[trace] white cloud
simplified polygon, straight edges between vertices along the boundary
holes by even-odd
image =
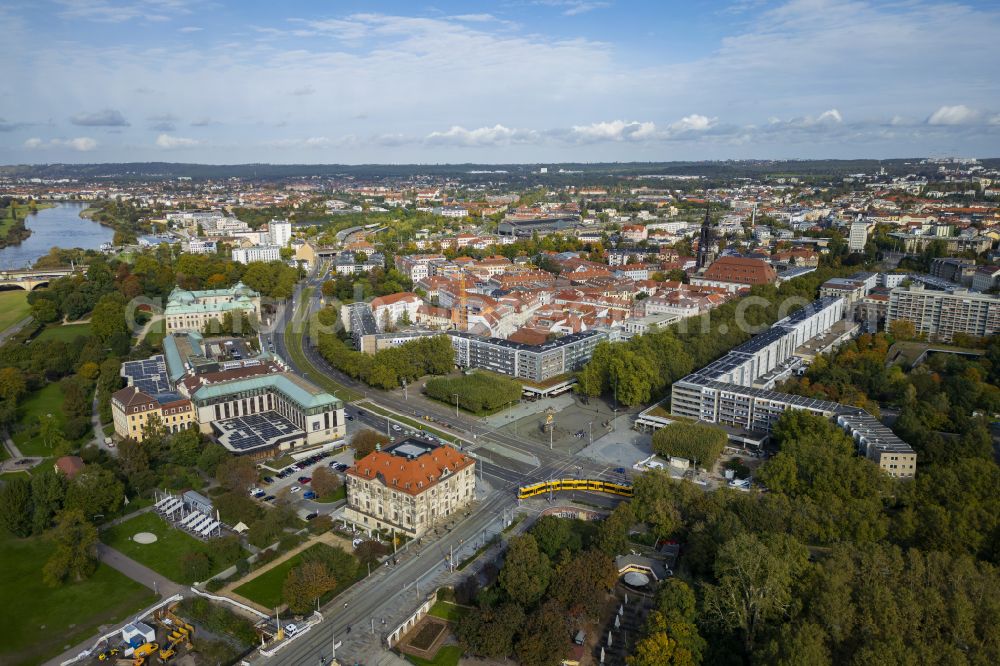
[[[595,0],[537,0],[537,4],[554,7],[562,9],[562,14],[566,16],[573,16],[583,14],[598,9],[610,7],[611,3],[607,1]]]
[[[537,133],[530,130],[513,129],[499,124],[492,127],[482,127],[470,130],[460,126],[452,126],[449,130],[442,132],[437,131],[430,133],[426,138],[426,142],[434,144],[447,144],[467,146],[496,146],[530,142],[537,139]]]
[[[80,126],[97,126],[118,127],[129,126],[129,122],[124,117],[120,111],[112,109],[105,109],[95,112],[82,112],[75,115],[69,120],[72,124]]]
[[[189,148],[197,146],[200,142],[197,140],[189,138],[178,137],[163,133],[158,136],[155,142],[156,146],[163,149],[168,149]]]
[[[973,124],[979,121],[982,115],[979,111],[964,105],[956,105],[952,106],[942,106],[931,115],[926,122],[931,125],[942,125],[949,126]]]
[[[174,15],[191,13],[188,5],[192,4],[193,0],[124,0],[116,3],[109,0],[57,0],[57,4],[61,5],[64,9],[57,14],[62,18],[76,20],[88,20],[109,23],[120,23],[138,19],[155,22],[167,20]]]
[[[615,120],[594,123],[587,125],[576,125],[572,127],[571,132],[575,137],[584,142],[638,140],[650,137],[656,130],[654,122],[644,122]]]
[[[691,114],[669,125],[669,129],[674,132],[703,131],[710,129],[716,122],[717,119],[698,114]]]
[[[23,145],[26,149],[33,150],[43,150],[59,148],[65,148],[79,152],[89,152],[94,150],[98,147],[98,143],[95,139],[88,137],[79,137],[68,139],[60,139],[56,138],[46,141],[36,137],[26,139]]]
[[[818,123],[830,122],[837,123],[842,123],[843,119],[840,113],[837,109],[831,109],[820,114],[816,121]]]
[[[202,31],[203,29],[202,27],[194,26],[186,26],[179,29],[179,32],[184,33],[193,33]]]

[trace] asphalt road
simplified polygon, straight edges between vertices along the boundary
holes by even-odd
[[[330,657],[332,638],[343,642],[337,657],[347,663],[368,663],[379,651],[376,646],[393,623],[382,626],[381,617],[394,619],[411,611],[431,590],[431,583],[448,570],[447,553],[454,547],[456,564],[475,551],[477,542],[501,530],[503,514],[517,508],[516,486],[536,481],[567,476],[599,476],[607,472],[606,466],[528,442],[485,426],[475,418],[420,400],[419,411],[408,401],[393,394],[375,390],[336,371],[305,341],[303,350],[309,362],[341,384],[364,394],[371,402],[404,414],[430,415],[438,425],[444,425],[473,445],[465,447],[474,455],[482,442],[491,441],[539,461],[535,466],[520,461],[486,452],[488,460],[479,459],[479,473],[487,483],[480,486],[480,495],[485,494],[458,523],[436,538],[430,534],[399,557],[397,566],[384,567],[340,596],[323,610],[324,621],[293,641],[270,659],[257,655],[255,662],[273,664],[318,664],[321,656]],[[303,285],[299,285],[291,302],[281,311],[273,333],[275,352],[298,372],[306,374],[293,364],[283,338],[285,324],[299,306]],[[387,418],[348,403],[345,414],[355,417],[353,423],[386,432]],[[320,306],[319,291],[322,279],[312,274],[304,284],[316,288],[309,308],[312,312]],[[590,503],[613,506],[617,500],[584,493]],[[405,431],[393,431],[390,424],[389,434],[403,436]],[[374,618],[377,631],[372,635],[371,623]]]

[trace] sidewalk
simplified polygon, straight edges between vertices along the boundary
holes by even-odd
[[[100,561],[117,570],[137,582],[155,591],[162,597],[167,597],[183,592],[189,588],[176,583],[147,567],[139,563],[107,545],[98,543],[98,553]]]
[[[301,552],[318,543],[326,543],[327,545],[340,547],[351,553],[352,545],[344,539],[330,532],[325,532],[319,535],[311,537],[298,546],[225,586],[215,593],[220,596],[227,596],[267,614],[273,613],[273,609],[268,609],[235,593],[235,589],[292,558]]]

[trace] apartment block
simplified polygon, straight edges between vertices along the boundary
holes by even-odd
[[[460,331],[448,331],[456,356],[456,365],[465,368],[480,368],[532,382],[539,383],[579,369],[591,358],[594,348],[609,336],[605,331],[590,330],[565,336],[537,345],[529,345],[499,338],[487,338]]]
[[[1000,327],[1000,297],[961,289],[939,290],[926,289],[923,285],[914,284],[906,288],[901,287],[891,290],[885,325],[900,320],[907,320],[913,323],[918,333],[926,334],[929,339],[944,342],[951,341],[957,332],[979,337],[994,335]]]

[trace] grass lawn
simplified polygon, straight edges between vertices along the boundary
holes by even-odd
[[[44,456],[51,455],[51,450],[45,446],[39,437],[32,437],[31,434],[40,417],[50,414],[61,426],[64,422],[64,416],[61,407],[63,396],[60,385],[56,383],[51,383],[31,394],[18,406],[18,422],[24,425],[25,429],[13,434],[12,439],[24,455],[31,456]]]
[[[462,648],[457,645],[447,645],[441,647],[438,651],[433,660],[429,660],[411,655],[404,655],[406,659],[416,666],[457,666],[462,655]]]
[[[195,582],[185,575],[181,561],[184,555],[190,552],[203,552],[209,555],[209,548],[205,543],[179,530],[172,528],[162,519],[154,513],[147,513],[136,517],[120,525],[110,528],[100,534],[103,542],[170,579],[183,584],[189,584]],[[154,544],[138,544],[130,539],[137,532],[150,532],[157,535],[158,539]]]
[[[282,587],[290,571],[302,562],[303,553],[319,549],[330,549],[329,545],[322,543],[317,543],[235,589],[234,592],[266,608],[273,609],[283,604],[282,597]],[[351,585],[360,577],[364,576],[364,572],[359,572],[359,577],[355,579],[344,581],[338,580],[336,589],[322,598],[320,603],[324,603]]]
[[[94,575],[86,581],[52,589],[43,583],[41,571],[51,552],[51,544],[42,538],[16,539],[0,531],[0,583],[0,663],[9,664],[38,664],[61,652],[66,645],[73,645],[96,633],[99,625],[119,622],[155,601],[152,591],[106,565],[100,565]]]
[[[81,324],[73,324],[49,326],[45,329],[37,336],[36,340],[59,340],[67,342],[74,340],[77,336],[89,336],[91,333],[91,326],[88,322]]]
[[[310,380],[331,394],[346,402],[357,400],[364,396],[358,392],[343,386],[316,368],[305,356],[303,352],[303,326],[295,325],[301,318],[308,305],[312,290],[311,288],[302,292],[300,310],[295,313],[286,327],[284,337],[287,349],[292,361],[298,366],[308,372]]]
[[[30,307],[26,300],[27,292],[20,290],[14,290],[10,291],[0,291],[0,332],[4,331],[9,327],[16,323],[28,315],[30,311]]]
[[[161,349],[162,341],[165,336],[165,321],[161,318],[160,320],[151,325],[145,335],[144,340],[151,347],[155,349]]]
[[[332,493],[321,497],[317,497],[314,501],[322,503],[332,503],[346,498],[346,485],[341,485],[337,490]]]
[[[450,622],[456,622],[464,615],[468,612],[467,608],[450,602],[442,601],[437,601],[428,612],[432,615],[446,620]]]

